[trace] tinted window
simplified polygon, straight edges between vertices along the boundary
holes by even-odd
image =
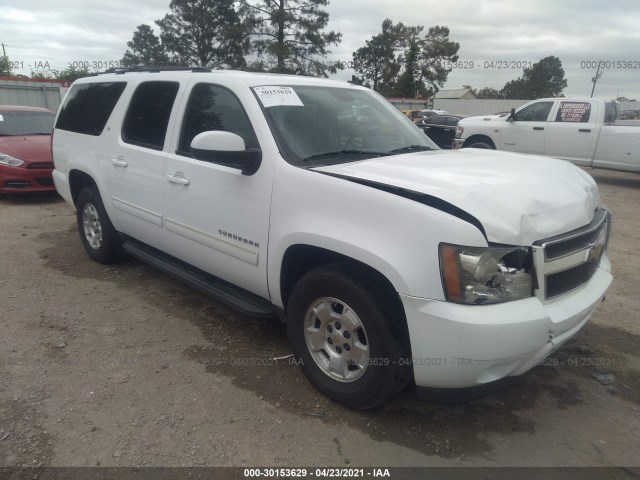
[[[104,82],[97,83],[74,85],[69,92],[62,107],[56,124],[56,128],[84,134],[99,136],[102,132],[117,102],[126,86],[126,82]]]
[[[122,133],[123,140],[128,143],[158,150],[162,150],[170,116],[179,85],[177,82],[152,81],[141,83],[136,89],[129,105],[123,126]]]
[[[4,111],[0,111],[0,136],[35,135],[49,135],[53,129],[54,114],[50,112]]]
[[[189,155],[191,151],[191,142],[196,135],[205,131],[226,131],[234,133],[243,138],[246,148],[258,148],[258,142],[247,115],[239,101],[232,92],[222,87],[202,83],[196,85],[192,90],[185,113],[180,139],[178,153]]]
[[[586,123],[589,121],[591,109],[591,104],[588,102],[567,102],[563,101],[560,104],[555,120],[556,122],[579,123]]]
[[[458,125],[460,119],[456,117],[446,117],[446,119],[445,124],[451,126],[457,126],[457,123]]]
[[[550,112],[554,102],[538,102],[533,104],[532,104],[517,112],[516,117],[516,121],[547,121]]]

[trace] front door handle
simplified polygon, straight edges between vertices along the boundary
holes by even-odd
[[[592,132],[591,131],[591,129],[579,129],[579,132],[588,133]]]
[[[183,185],[188,185],[190,184],[190,180],[186,178],[180,173],[179,172],[175,174],[166,175],[167,180],[170,182]]]
[[[112,158],[111,157],[111,161],[114,165],[122,167],[126,167],[129,165],[128,164],[124,159],[123,157],[119,156],[120,157]]]
[[[544,130],[544,127],[533,127],[533,130],[540,130],[540,131]]]

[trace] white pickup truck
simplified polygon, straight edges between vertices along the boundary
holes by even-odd
[[[479,394],[534,367],[580,330],[603,299],[613,277],[606,253],[611,223],[609,211],[601,204],[596,183],[586,172],[564,161],[485,150],[441,151],[418,127],[379,95],[366,88],[323,79],[200,69],[192,71],[140,71],[103,74],[75,81],[59,110],[53,135],[54,179],[58,192],[76,209],[80,238],[89,257],[104,264],[132,254],[251,316],[279,316],[286,322],[293,352],[312,383],[327,396],[360,410],[381,404],[413,381],[422,397],[447,394],[464,397],[469,387]]]
[[[570,161],[576,165],[613,170],[640,172],[640,121],[619,121],[619,104],[614,101],[607,101],[600,99],[546,98],[530,102],[517,109],[513,109],[509,115],[498,115],[470,117],[460,121],[453,145],[453,149],[466,148],[486,148],[550,156]]]

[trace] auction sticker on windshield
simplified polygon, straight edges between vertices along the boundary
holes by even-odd
[[[304,105],[293,88],[289,87],[269,86],[267,87],[254,87],[254,90],[264,107],[283,106],[304,106]]]

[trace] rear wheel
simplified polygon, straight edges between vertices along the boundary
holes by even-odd
[[[296,285],[291,294],[288,311],[288,332],[295,356],[300,361],[304,372],[316,388],[329,397],[352,408],[365,409],[376,407],[397,394],[411,378],[411,369],[406,360],[409,356],[408,339],[404,317],[397,295],[371,280],[361,272],[338,264],[333,264],[320,267],[306,274]]]
[[[109,219],[104,207],[98,191],[94,185],[81,190],[76,203],[77,215],[77,221],[81,242],[87,254],[96,262],[106,264],[116,261],[124,257],[121,240]]]

